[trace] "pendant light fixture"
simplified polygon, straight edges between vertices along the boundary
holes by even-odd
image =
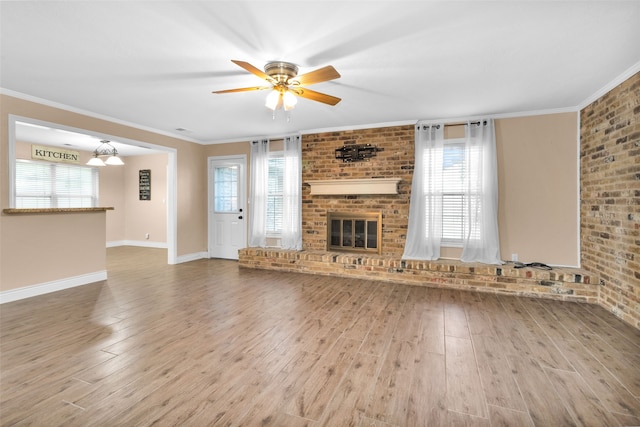
[[[107,165],[124,165],[124,163],[118,155],[118,153],[115,147],[112,146],[108,140],[100,140],[101,145],[96,148],[93,153],[93,156],[86,164],[90,166],[99,166],[101,167]],[[102,161],[102,157],[107,157],[106,161]]]

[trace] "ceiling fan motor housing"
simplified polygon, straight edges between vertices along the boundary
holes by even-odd
[[[286,62],[270,62],[265,65],[264,69],[266,74],[268,75],[279,83],[287,84],[291,79],[296,77],[298,72],[298,68],[296,65]]]

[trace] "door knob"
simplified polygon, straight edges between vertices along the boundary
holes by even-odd
[[[243,216],[238,216],[238,219],[243,219]]]

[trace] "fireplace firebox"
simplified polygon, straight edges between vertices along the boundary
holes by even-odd
[[[353,213],[349,212],[327,212],[327,251],[343,251],[381,254],[382,246],[382,212]]]

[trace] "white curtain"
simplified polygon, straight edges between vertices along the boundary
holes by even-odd
[[[251,142],[250,161],[250,174],[251,178],[250,187],[250,211],[249,234],[249,247],[262,247],[266,246],[266,218],[267,206],[269,157],[269,140],[265,139]]]
[[[403,259],[413,259],[434,260],[440,258],[440,247],[442,235],[442,180],[444,132],[444,124],[425,124],[417,123],[415,135],[415,159],[410,201],[409,221]]]
[[[295,136],[288,136],[284,138],[283,203],[283,217],[282,222],[281,245],[282,249],[287,249],[302,250],[301,215],[301,192],[302,188],[301,175],[301,137],[297,135]]]
[[[465,127],[465,147],[468,171],[465,184],[466,190],[464,208],[465,233],[461,260],[465,262],[480,262],[490,264],[501,264],[498,227],[498,196],[497,157],[494,125],[493,118],[474,123],[468,123]]]

